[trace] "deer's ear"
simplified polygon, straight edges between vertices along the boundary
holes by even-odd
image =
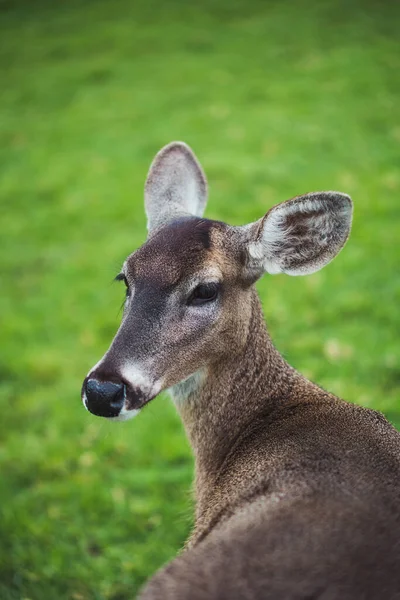
[[[300,196],[275,206],[260,220],[243,228],[246,241],[246,254],[248,267],[255,277],[259,277],[264,271],[272,274],[283,273],[291,275],[303,275],[312,273],[320,269],[332,260],[345,244],[350,232],[352,217],[352,201],[348,195],[337,192],[316,192]]]
[[[149,233],[153,230],[180,216],[202,216],[207,200],[207,183],[205,175],[193,151],[184,142],[172,142],[160,150],[152,162],[145,185],[145,208],[148,221],[148,229]]]

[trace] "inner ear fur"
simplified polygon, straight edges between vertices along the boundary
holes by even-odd
[[[260,273],[267,272],[272,274],[283,273],[291,275],[303,275],[315,272],[331,261],[343,247],[350,233],[352,217],[352,201],[348,195],[338,192],[314,192],[288,200],[271,208],[265,216],[251,226],[252,237],[247,246],[250,268]]]
[[[207,180],[202,168],[191,148],[183,142],[172,142],[161,149],[155,157],[150,167],[145,186],[145,208],[148,221],[148,228],[149,234],[155,229],[177,218],[184,216],[202,216],[207,202]]]

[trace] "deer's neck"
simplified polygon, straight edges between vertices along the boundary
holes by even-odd
[[[293,382],[299,375],[285,361],[273,345],[268,334],[257,293],[253,291],[251,297],[252,308],[246,340],[240,352],[221,361],[196,374],[174,388],[173,395],[195,455],[196,467],[196,483],[197,515],[205,511],[210,491],[226,458],[257,418],[273,410],[280,403],[290,401]]]

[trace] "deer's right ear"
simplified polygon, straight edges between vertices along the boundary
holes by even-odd
[[[145,209],[148,221],[148,228],[149,234],[155,229],[181,216],[202,216],[207,200],[207,181],[199,162],[190,147],[182,142],[172,142],[160,150],[154,159],[148,174],[145,186]]]

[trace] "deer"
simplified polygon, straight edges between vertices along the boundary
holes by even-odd
[[[340,252],[350,234],[353,206],[349,195],[333,191],[308,193],[273,206],[259,220],[239,227],[203,217],[208,187],[204,171],[189,145],[175,141],[161,149],[152,162],[145,185],[145,208],[148,224],[147,242],[127,257],[116,279],[125,282],[126,298],[121,324],[106,354],[89,372],[83,382],[82,401],[89,413],[115,421],[126,421],[137,414],[163,390],[168,390],[180,415],[195,457],[195,523],[190,537],[179,555],[155,574],[139,593],[140,600],[393,600],[400,598],[400,434],[380,412],[345,401],[316,385],[289,365],[270,340],[255,282],[265,274],[307,275],[320,270]]]

